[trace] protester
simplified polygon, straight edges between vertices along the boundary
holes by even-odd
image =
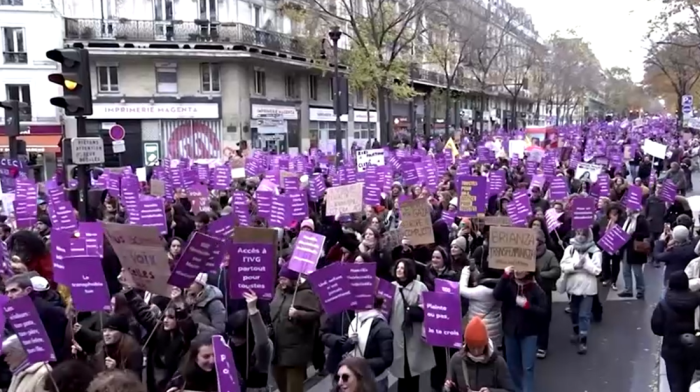
[[[374,392],[378,390],[370,367],[367,361],[360,357],[349,357],[341,362],[337,373],[335,376],[335,381],[337,385],[337,390],[344,392]]]
[[[416,279],[416,266],[413,260],[404,258],[397,261],[394,268],[396,292],[392,309],[392,316],[390,322],[394,337],[393,342],[394,359],[390,371],[398,380],[398,387],[400,391],[419,392],[419,376],[435,367],[435,360],[432,348],[425,343],[421,336],[424,318],[424,312],[421,306],[422,302],[422,293],[429,290],[424,284]]]
[[[2,351],[5,361],[9,367],[13,374],[11,383],[7,392],[16,392],[35,391],[39,392],[46,391],[44,381],[48,376],[51,371],[51,367],[45,362],[41,362],[30,364],[27,361],[27,353],[20,342],[16,334],[3,339],[2,345]]]
[[[449,363],[445,385],[445,389],[449,391],[492,391],[515,392],[516,388],[510,376],[506,361],[496,352],[492,341],[489,337],[487,327],[479,316],[471,319],[464,331],[464,347],[452,356]]]
[[[146,392],[146,388],[133,373],[116,370],[114,371],[102,372],[93,380],[89,387],[87,392]]]
[[[183,359],[179,368],[166,387],[166,392],[173,392],[187,390],[206,392],[218,392],[218,384],[214,364],[215,360],[212,343],[212,335],[205,333],[195,338],[192,342],[189,350],[187,354]]]
[[[683,271],[675,271],[669,276],[668,289],[664,297],[658,304],[654,310],[651,321],[651,327],[654,334],[663,337],[661,355],[665,362],[668,381],[671,392],[684,392],[689,390],[698,361],[697,350],[693,350],[681,341],[684,334],[689,334],[693,338],[698,339],[695,335],[695,311],[700,305],[700,296],[695,292],[690,291],[688,278]]]
[[[556,282],[559,278],[561,274],[561,270],[559,261],[553,252],[547,248],[545,236],[543,230],[538,230],[537,235],[536,260],[536,278],[540,286],[543,290],[547,299],[546,316],[542,324],[542,328],[538,338],[538,346],[537,357],[543,359],[546,357],[549,345],[549,333],[552,314],[552,293],[556,288]]]
[[[51,371],[49,377],[45,377],[43,387],[48,392],[59,392],[63,391],[78,392],[86,392],[90,384],[97,374],[93,368],[83,361],[72,359],[63,362],[55,366]]]
[[[592,315],[593,302],[598,293],[598,286],[597,277],[601,270],[601,252],[593,241],[592,231],[580,229],[576,231],[576,236],[572,239],[571,244],[565,251],[561,264],[561,281],[557,283],[562,291],[570,295],[571,319],[573,328],[572,343],[578,344],[578,353],[583,355],[587,353],[588,336]]]

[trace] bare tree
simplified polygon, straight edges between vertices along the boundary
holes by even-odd
[[[344,58],[350,70],[350,84],[356,88],[363,88],[371,96],[376,98],[381,127],[385,133],[384,140],[388,141],[390,137],[390,98],[405,99],[416,94],[410,85],[410,65],[416,56],[422,56],[416,50],[416,40],[426,32],[423,17],[439,0],[301,0],[301,6],[288,6],[285,11],[299,23],[325,34],[331,26],[339,26],[346,37]]]
[[[475,32],[470,45],[471,49],[468,58],[467,65],[480,90],[480,99],[479,106],[481,114],[480,123],[480,132],[484,131],[486,104],[487,95],[490,89],[502,85],[502,80],[498,69],[504,50],[509,43],[509,37],[516,32],[521,23],[522,10],[512,7],[500,8],[492,2],[488,2],[485,7],[481,2],[474,0],[466,0],[472,5],[476,19],[476,23],[481,25]]]
[[[445,112],[445,127],[456,126],[451,115],[452,97],[452,89],[458,80],[463,80],[464,67],[467,63],[472,49],[471,45],[475,37],[479,35],[478,29],[485,27],[477,17],[479,10],[475,8],[476,4],[472,2],[459,0],[449,0],[434,7],[430,15],[426,17],[431,27],[427,34],[427,65],[436,67],[444,75],[446,83],[443,93]]]
[[[537,43],[521,37],[517,42],[507,46],[503,53],[502,70],[502,85],[509,94],[511,98],[510,102],[511,110],[510,126],[517,130],[517,102],[521,92],[525,89],[529,89],[529,81],[528,77],[532,68],[535,64],[537,56],[535,51],[542,50]]]
[[[700,50],[695,46],[690,46],[689,43],[694,41],[695,37],[682,33],[671,33],[664,40],[670,44],[651,44],[645,61],[646,69],[645,79],[662,76],[670,85],[676,95],[677,103],[677,107],[681,109],[681,105],[682,96],[690,93],[694,88],[700,77]],[[678,122],[679,127],[683,121],[683,113],[679,109]]]

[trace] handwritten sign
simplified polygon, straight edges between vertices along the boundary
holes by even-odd
[[[482,219],[484,220],[484,225],[487,226],[510,226],[512,225],[511,218],[508,216],[486,216]]]
[[[164,296],[170,297],[171,286],[167,284],[170,274],[170,270],[167,253],[157,227],[151,227],[103,222],[104,234],[112,246],[126,273],[125,278],[130,280],[134,287]]]
[[[161,180],[153,179],[151,179],[150,184],[150,191],[151,195],[156,196],[163,197],[166,195],[166,191],[165,182]]]
[[[329,188],[326,190],[327,194],[326,199],[326,216],[346,215],[362,211],[363,207],[363,192],[364,186],[363,182],[335,187]]]
[[[503,227],[495,226],[490,228],[489,241],[489,254],[488,259],[490,268],[501,269],[511,266],[520,271],[535,271],[536,249],[536,233],[532,228]]]
[[[401,224],[401,228],[405,235],[409,240],[412,245],[430,244],[434,243],[434,237],[428,204],[425,198],[420,198],[413,200],[405,201],[400,204]]]

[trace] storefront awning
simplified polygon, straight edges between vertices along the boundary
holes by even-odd
[[[25,141],[27,148],[27,152],[42,153],[60,153],[59,143],[61,139],[61,135],[20,135],[18,138]],[[9,151],[8,136],[0,136],[0,151],[4,152]]]

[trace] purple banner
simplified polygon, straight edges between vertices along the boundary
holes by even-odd
[[[69,256],[63,259],[65,267],[65,272],[68,279],[73,304],[76,310],[89,312],[96,311],[109,311],[110,307],[110,297],[102,267],[101,257],[97,256]]]
[[[195,232],[188,243],[177,263],[167,283],[180,288],[187,288],[192,284],[199,273],[209,271],[212,263],[215,265],[215,270],[219,268],[213,255],[213,251],[220,247],[222,243],[219,239],[207,235],[200,232]]]
[[[353,298],[352,309],[360,311],[372,309],[374,304],[375,290],[376,263],[342,263],[345,270],[344,274],[349,282]]]
[[[6,317],[10,325],[17,335],[27,355],[27,360],[29,364],[45,362],[55,362],[56,358],[45,328],[33,303],[31,297],[24,296],[8,302],[3,306]]]
[[[455,282],[437,278],[435,281],[435,293],[444,293],[456,295],[459,295],[459,282]]]
[[[596,200],[590,197],[579,197],[572,200],[572,229],[587,229],[591,227],[595,217],[596,207]]]
[[[487,177],[466,176],[458,177],[458,183],[456,184],[458,191],[458,208],[460,216],[473,217],[480,213],[485,213],[487,201]]]
[[[663,201],[671,203],[675,202],[675,199],[677,195],[677,187],[670,179],[666,179],[663,183],[661,188],[659,197]]]
[[[235,299],[240,299],[244,298],[243,294],[251,290],[261,299],[271,300],[274,294],[276,277],[275,272],[274,247],[273,244],[235,243],[230,245],[229,273],[229,297]]]
[[[460,297],[456,295],[450,294],[431,292],[423,292],[423,308],[425,309],[424,326],[426,341],[431,346],[458,348],[462,346],[461,306]]]
[[[602,238],[598,242],[598,246],[603,250],[607,252],[612,255],[618,251],[629,241],[630,235],[621,229],[623,228],[616,224],[612,229],[606,231]]]
[[[384,298],[384,303],[383,303],[381,311],[388,321],[390,319],[393,307],[394,297],[396,293],[397,286],[390,282],[379,278],[375,278],[376,286],[376,294]]]
[[[241,392],[240,384],[238,382],[238,373],[230,347],[226,344],[225,339],[220,335],[214,335],[212,338],[212,344],[215,360],[215,366],[218,388],[218,392]]]
[[[326,267],[315,271],[308,276],[308,280],[311,284],[322,305],[325,312],[330,315],[337,314],[352,308],[354,300],[350,283],[346,275],[346,269],[342,263],[333,263]]]
[[[302,231],[297,238],[293,252],[289,262],[289,269],[305,275],[312,273],[316,269],[316,265],[322,253],[325,236],[307,231]]]

